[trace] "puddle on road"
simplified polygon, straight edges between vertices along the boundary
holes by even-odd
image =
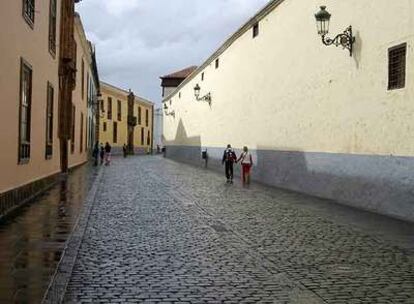
[[[88,190],[96,174],[96,170],[87,164],[71,173],[67,181],[62,181],[31,203],[21,209],[16,216],[0,224],[0,303],[40,303],[44,293],[59,261],[66,240],[72,230],[84,202]]]

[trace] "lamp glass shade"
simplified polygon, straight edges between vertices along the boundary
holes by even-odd
[[[331,15],[327,10],[326,12],[326,6],[320,6],[321,10],[317,13],[316,12],[315,17],[317,25],[317,30],[319,35],[323,36],[328,34],[329,32],[329,26]]]
[[[194,93],[196,98],[198,98],[200,94],[200,87],[197,83],[196,86],[194,88]]]

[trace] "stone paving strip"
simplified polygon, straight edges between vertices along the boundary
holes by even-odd
[[[61,255],[61,258],[42,301],[42,304],[62,303],[62,301],[73,270],[79,249],[85,233],[88,220],[95,200],[95,196],[102,176],[102,170],[97,175],[95,180],[89,192],[82,210],[72,232],[67,241]]]
[[[303,199],[310,202],[314,199],[285,191],[254,185],[244,189],[240,184],[226,185],[222,176],[210,171],[177,163],[157,157],[137,157],[115,160],[112,166],[105,168],[65,298],[65,303],[321,303],[414,303],[414,253],[346,224],[338,223],[333,219],[304,206]]]

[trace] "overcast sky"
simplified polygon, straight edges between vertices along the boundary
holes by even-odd
[[[93,0],[84,0],[78,4],[76,9],[80,13],[88,38],[96,45],[98,65],[101,80],[105,81],[125,89],[131,88],[136,94],[158,103],[161,99],[160,81],[159,77],[192,65],[199,65],[205,60],[235,31],[270,0]]]

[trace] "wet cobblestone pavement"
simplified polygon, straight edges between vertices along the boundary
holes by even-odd
[[[86,232],[65,298],[66,303],[302,303],[414,303],[414,225],[358,211],[302,195],[257,185],[244,188],[238,183],[226,185],[222,175],[157,157],[136,157],[125,159],[115,159],[112,165],[104,169]]]
[[[94,170],[88,166],[84,166],[71,173],[66,181],[63,180],[58,184],[16,212],[14,216],[7,218],[0,223],[0,303],[10,304],[15,303],[40,303],[61,256],[64,245],[77,219],[90,185],[91,185],[95,177]]]

